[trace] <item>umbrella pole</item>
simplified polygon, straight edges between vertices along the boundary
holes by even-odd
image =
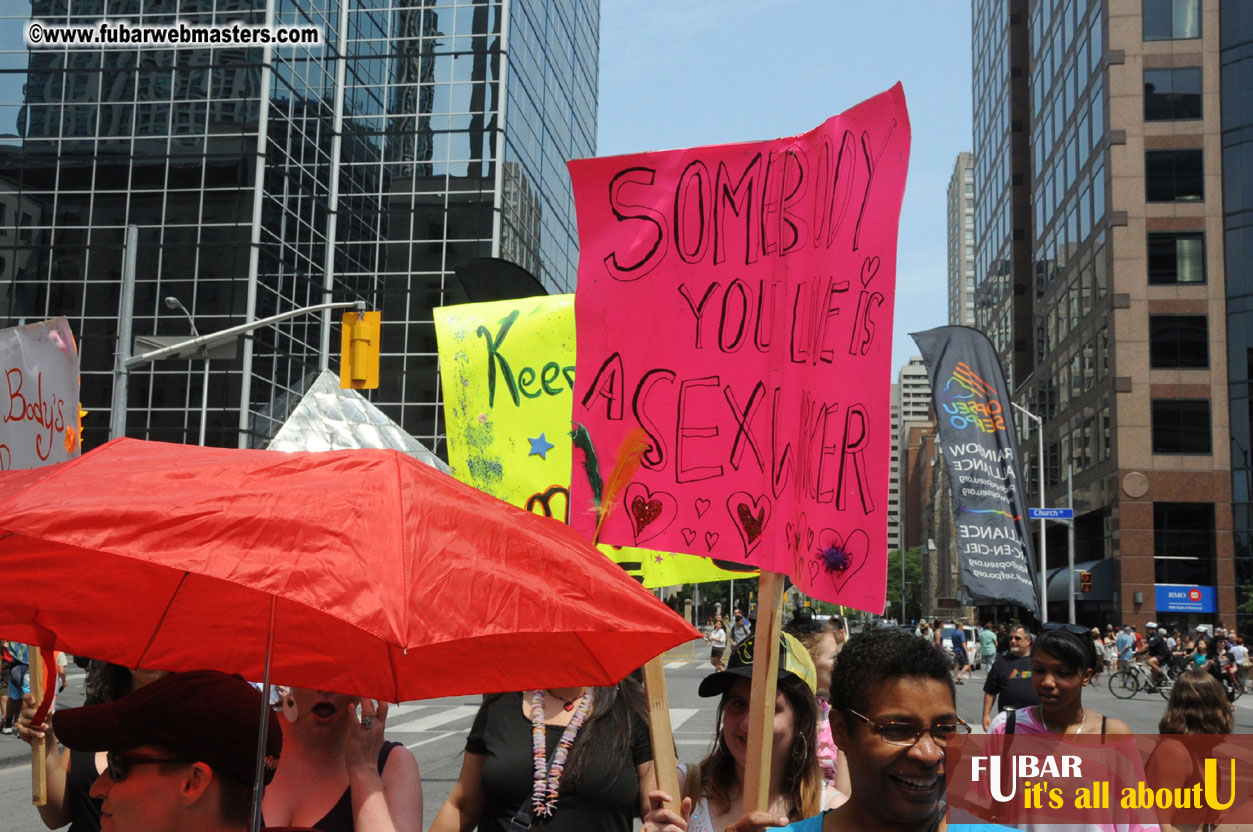
[[[265,754],[268,741],[268,735],[270,703],[270,675],[275,623],[276,596],[270,595],[270,611],[262,689],[262,704],[260,717],[259,738],[256,756],[252,819],[250,827],[252,832],[259,832],[262,820],[262,801],[264,785]]]

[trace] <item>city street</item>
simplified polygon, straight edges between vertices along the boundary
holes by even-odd
[[[477,709],[479,696],[468,696],[406,704],[392,711],[388,721],[388,738],[404,742],[418,757],[424,788],[424,828],[428,827],[458,776],[465,738]],[[711,671],[703,643],[695,642],[667,654],[667,679],[674,733],[680,761],[696,762],[709,750],[713,735],[717,700],[703,700],[695,693],[700,680]],[[29,748],[13,736],[0,736],[0,817],[5,817],[4,832],[38,832],[44,828],[30,802]],[[1100,686],[1085,691],[1084,706],[1127,721],[1137,733],[1154,733],[1166,702],[1160,696],[1139,694],[1133,700],[1114,700],[1103,676]],[[978,729],[981,714],[983,671],[976,671],[974,681],[957,687],[959,715]],[[1236,732],[1253,732],[1253,697],[1245,697],[1236,704]],[[70,682],[63,701],[68,707],[81,702],[83,674],[71,666]]]

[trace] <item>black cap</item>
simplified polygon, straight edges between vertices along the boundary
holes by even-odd
[[[733,650],[727,664],[727,669],[712,674],[703,679],[698,690],[699,697],[709,697],[721,695],[731,688],[739,678],[752,678],[755,636],[751,636],[738,644]],[[806,683],[812,692],[816,689],[817,679],[816,670],[811,657],[800,642],[792,636],[783,632],[781,636],[777,678],[782,679],[789,675],[796,676]]]
[[[173,673],[140,688],[114,702],[65,710],[55,714],[55,733],[67,748],[85,751],[123,751],[146,745],[156,746],[194,761],[207,763],[218,775],[246,784],[254,781],[260,717],[263,709],[262,695],[241,677],[210,669],[180,673]],[[272,709],[265,708],[269,721],[265,762],[268,780],[276,767],[282,744],[281,730]]]

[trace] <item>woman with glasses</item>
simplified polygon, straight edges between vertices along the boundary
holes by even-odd
[[[1082,701],[1082,689],[1093,678],[1097,660],[1095,646],[1088,628],[1077,625],[1049,623],[1034,641],[1031,656],[1031,681],[1040,705],[1001,713],[991,722],[988,734],[1051,734],[1056,736],[1077,735],[1124,735],[1132,733],[1130,728],[1120,720],[1106,717],[1095,710],[1085,707]]]
[[[846,803],[787,827],[798,832],[833,832],[889,828],[906,832],[929,832],[944,828],[945,748],[951,737],[971,730],[956,714],[955,691],[949,658],[938,645],[897,629],[877,629],[851,636],[841,653],[831,687],[831,725],[837,745],[845,751],[852,792]]]
[[[722,696],[717,711],[717,731],[712,752],[697,766],[680,768],[680,786],[684,795],[679,813],[660,806],[672,798],[659,790],[650,793],[654,808],[646,816],[642,832],[723,832],[729,828],[754,830],[763,826],[779,826],[813,815],[842,799],[839,793],[824,784],[817,756],[818,703],[815,697],[816,671],[808,653],[794,637],[784,634],[781,641],[770,770],[768,812],[742,817],[749,723],[749,704],[755,637],[747,638],[733,649],[726,669],[704,678],[698,692],[703,697]]]

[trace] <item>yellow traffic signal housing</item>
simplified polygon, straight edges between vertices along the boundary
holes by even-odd
[[[355,312],[348,312],[343,315],[341,348],[340,379],[342,389],[378,389],[379,383],[381,313],[376,311],[359,314]]]
[[[1080,571],[1080,588],[1082,593],[1090,593],[1092,590],[1092,573],[1089,571]]]

